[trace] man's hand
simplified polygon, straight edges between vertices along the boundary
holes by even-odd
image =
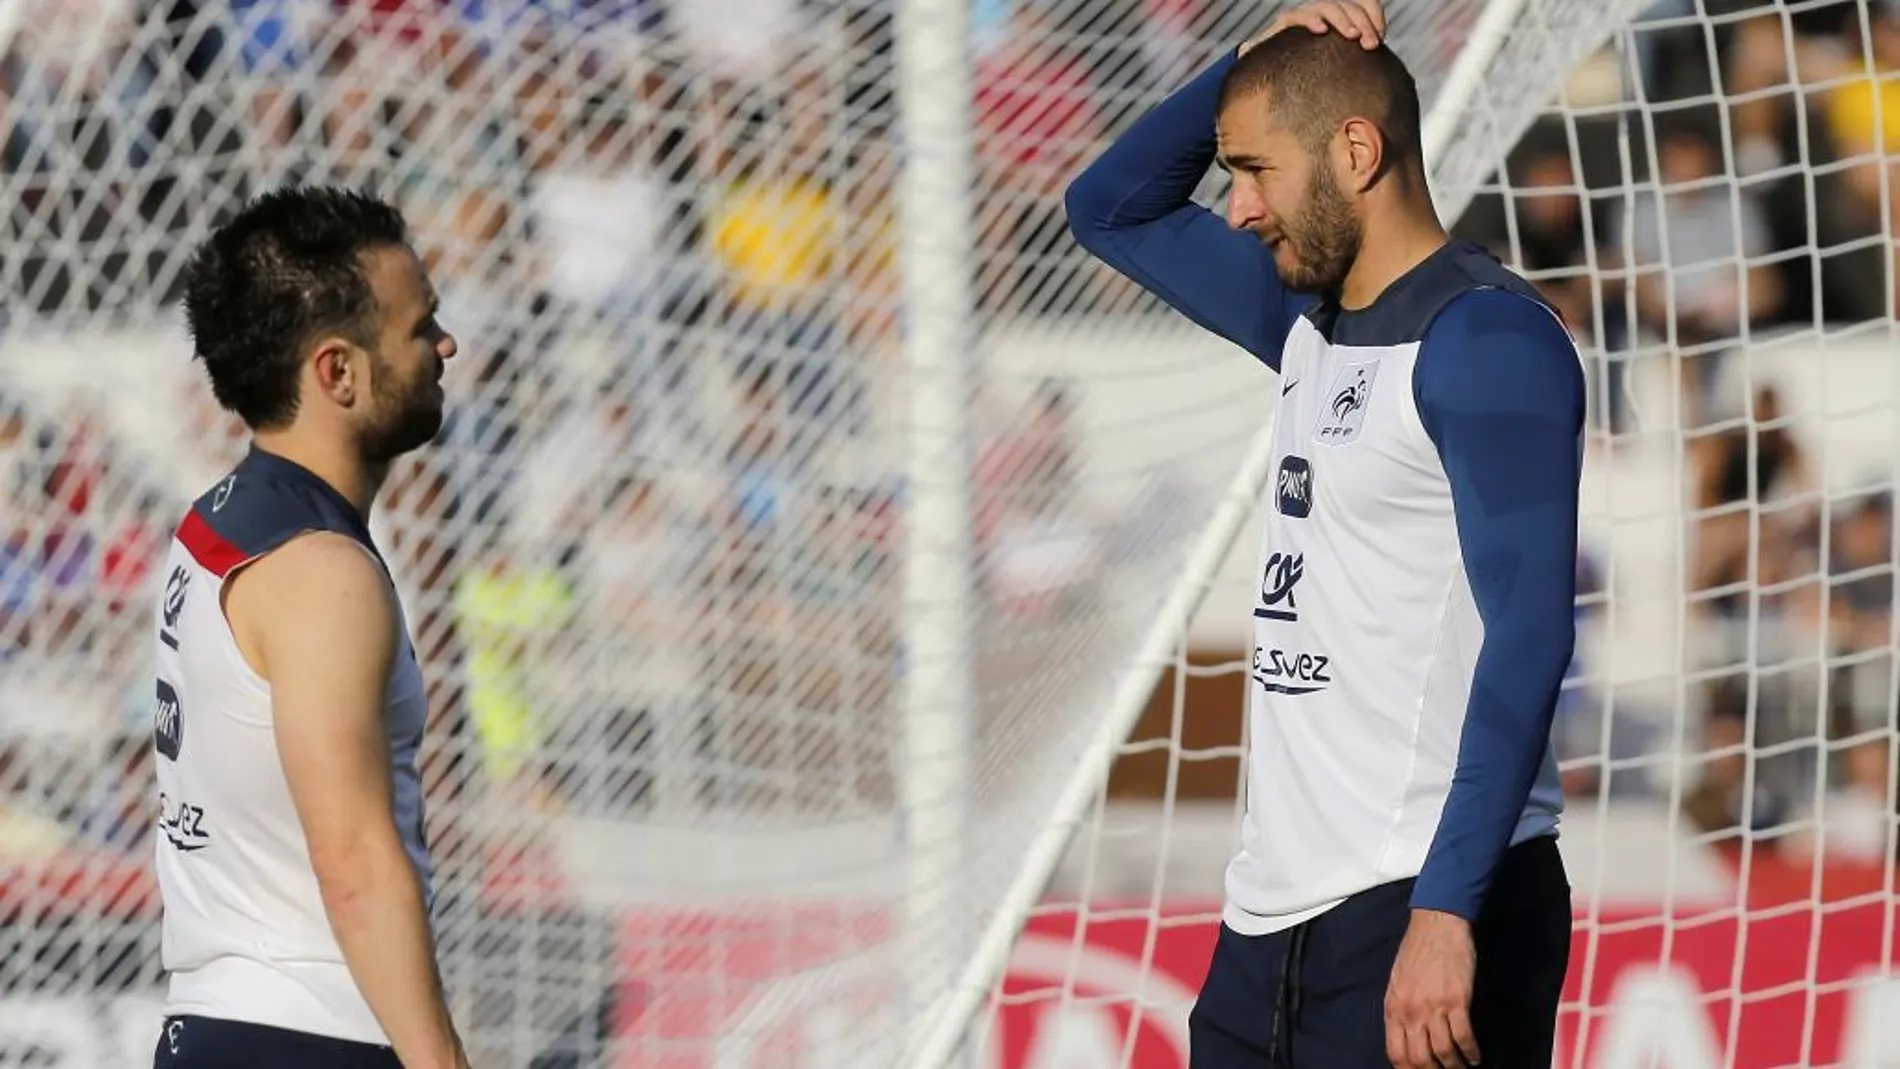
[[[1479,1064],[1479,1052],[1469,1018],[1476,963],[1475,948],[1469,923],[1461,917],[1435,910],[1414,910],[1394,966],[1385,1001],[1386,1054],[1397,1069],[1458,1069]]]
[[[1280,14],[1266,30],[1249,39],[1240,46],[1238,54],[1243,55],[1254,46],[1284,29],[1295,26],[1304,28],[1316,34],[1335,32],[1349,39],[1357,40],[1368,50],[1376,48],[1382,41],[1386,26],[1381,0],[1318,0]]]

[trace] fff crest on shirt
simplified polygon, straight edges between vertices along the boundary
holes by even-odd
[[[1348,445],[1358,438],[1366,416],[1380,363],[1373,360],[1343,365],[1335,373],[1326,394],[1322,397],[1319,417],[1313,436],[1321,445]]]

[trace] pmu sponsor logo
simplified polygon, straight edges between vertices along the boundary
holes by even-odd
[[[182,705],[174,687],[164,679],[157,680],[154,713],[154,746],[158,753],[169,760],[176,761],[182,749],[183,729]]]
[[[1313,501],[1313,474],[1310,462],[1305,458],[1295,455],[1288,455],[1282,458],[1276,481],[1277,508],[1280,513],[1293,518],[1307,518],[1310,514]]]
[[[211,834],[204,826],[205,810],[200,806],[182,802],[161,791],[159,827],[172,846],[183,852],[194,852],[210,845]]]

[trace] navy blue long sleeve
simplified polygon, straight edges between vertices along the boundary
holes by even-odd
[[[1221,84],[1235,57],[1232,51],[1137,121],[1071,184],[1064,198],[1071,232],[1084,248],[1201,326],[1236,343],[1276,370],[1289,328],[1307,301],[1281,284],[1268,247],[1252,234],[1233,230],[1223,219],[1190,200],[1215,158],[1218,101]]]
[[[1553,314],[1526,297],[1500,290],[1477,290],[1453,300],[1428,329],[1415,367],[1413,384],[1421,417],[1447,472],[1466,573],[1484,629],[1450,793],[1412,899],[1412,905],[1474,919],[1546,757],[1554,708],[1573,649],[1578,507],[1584,391],[1582,372],[1571,339]]]

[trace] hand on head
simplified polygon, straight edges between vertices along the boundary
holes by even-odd
[[[1300,27],[1316,34],[1334,32],[1358,41],[1368,50],[1375,48],[1382,42],[1386,27],[1382,0],[1316,0],[1280,14],[1266,30],[1240,45],[1239,54],[1243,55],[1256,44],[1289,27]]]

